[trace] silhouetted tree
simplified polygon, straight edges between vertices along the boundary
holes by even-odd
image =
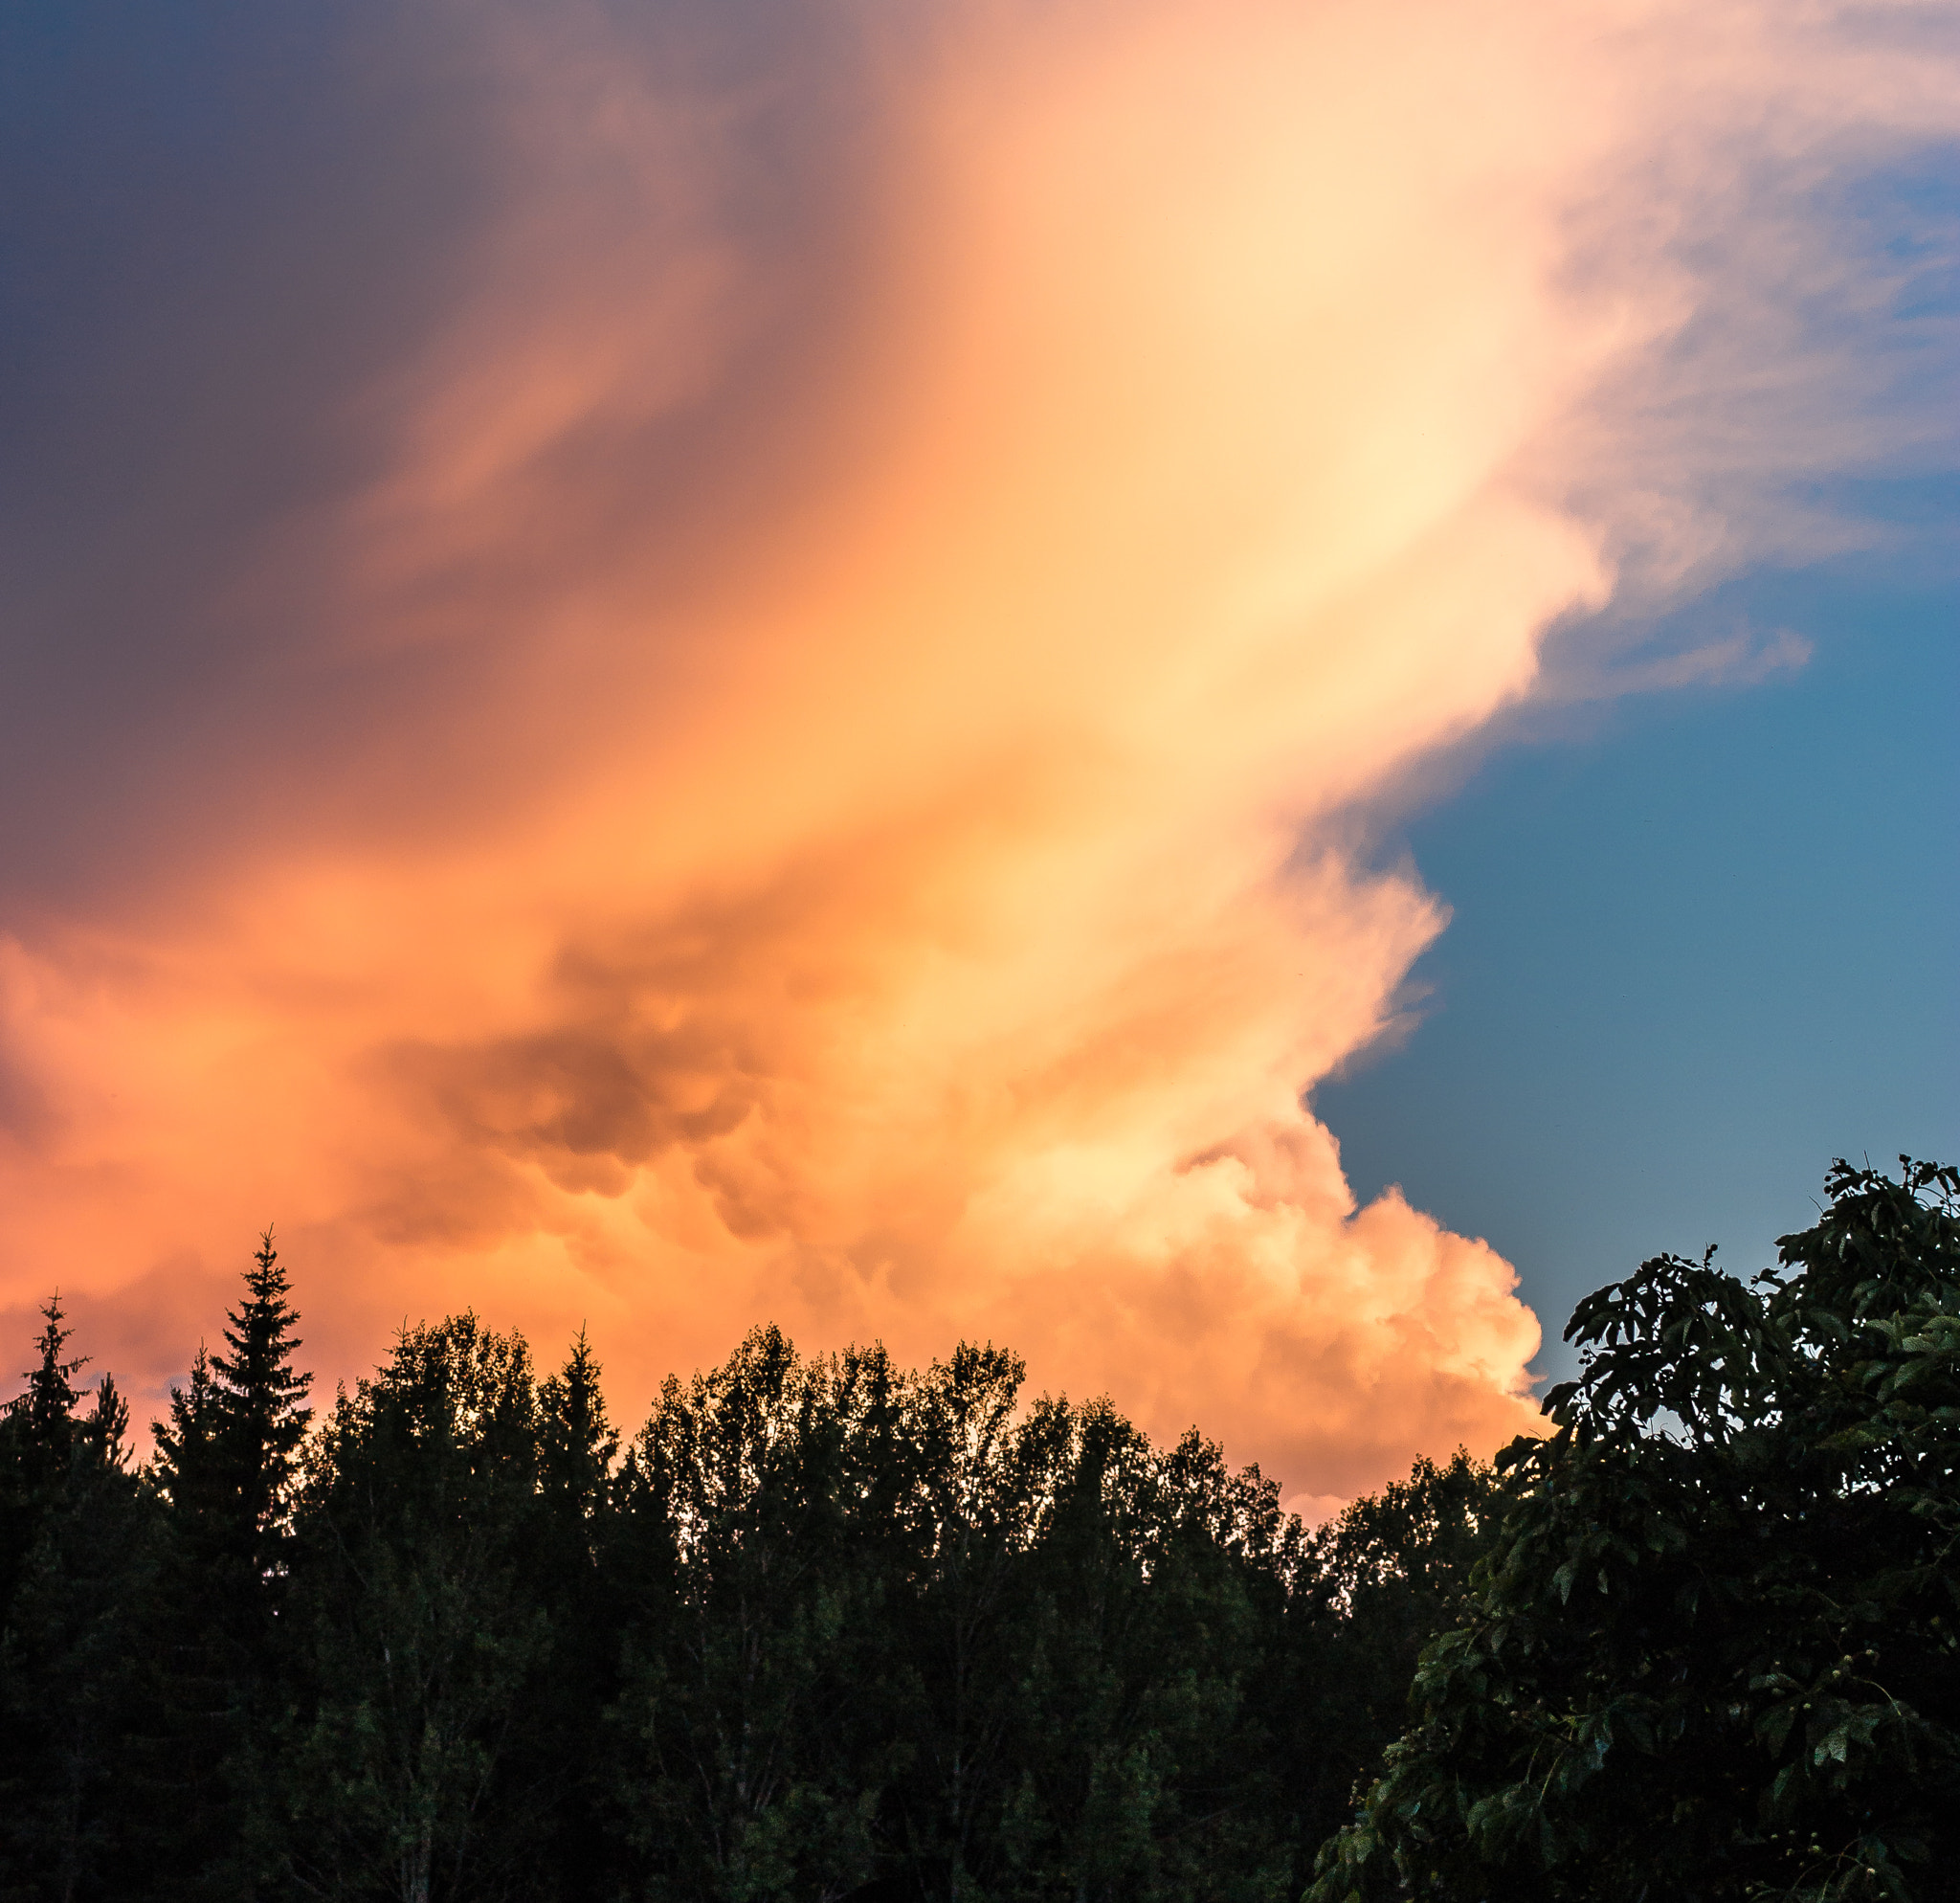
[[[154,1482],[167,1505],[170,1538],[165,1554],[155,1623],[153,1735],[144,1757],[144,1780],[155,1819],[158,1860],[176,1892],[232,1898],[249,1893],[258,1855],[249,1845],[257,1795],[265,1781],[266,1727],[278,1708],[278,1616],[286,1586],[291,1495],[311,1413],[304,1400],[312,1377],[292,1365],[298,1347],[288,1276],[267,1229],[244,1275],[244,1295],[225,1319],[225,1353],[212,1355],[200,1346],[186,1387],[171,1389],[167,1421],[152,1422]]]
[[[298,1459],[312,1415],[304,1401],[312,1377],[292,1365],[298,1347],[288,1277],[267,1230],[245,1274],[246,1297],[228,1314],[223,1333],[228,1354],[208,1354],[201,1346],[186,1390],[172,1389],[168,1423],[154,1422],[156,1482],[171,1505],[173,1524],[220,1602],[215,1608],[234,1642],[249,1652],[262,1642],[283,1586],[290,1504]]]
[[[1017,1431],[1016,1406],[1026,1369],[1018,1356],[991,1345],[965,1344],[908,1384],[902,1439],[915,1471],[910,1591],[899,1600],[902,1673],[911,1691],[902,1712],[909,1744],[905,1773],[895,1791],[897,1847],[927,1896],[975,1895],[999,1846],[1000,1823],[1018,1782],[1020,1747],[1029,1716],[1024,1685],[1033,1585],[1024,1563],[1047,1486],[1040,1463],[1050,1448]]]
[[[1501,1456],[1514,1496],[1460,1625],[1430,1645],[1415,1679],[1419,1721],[1391,1750],[1358,1821],[1326,1848],[1312,1898],[1706,1899],[1939,1899],[1960,1895],[1960,1173],[1904,1159],[1899,1179],[1838,1163],[1820,1222],[1779,1243],[1782,1266],[1748,1287],[1704,1262],[1662,1256],[1580,1304],[1566,1333],[1582,1344],[1582,1374],[1547,1399],[1555,1432]]]
[[[1111,1903],[1130,1898],[1221,1899],[1275,1894],[1294,1862],[1276,1825],[1284,1808],[1267,1773],[1271,1753],[1252,1693],[1270,1654],[1258,1615],[1273,1608],[1256,1582],[1282,1563],[1277,1489],[1254,1473],[1234,1476],[1196,1434],[1164,1455],[1103,1399],[1080,1409],[1046,1399],[1033,1408],[1022,1434],[1039,1447],[1047,1482],[1026,1564],[1035,1592],[1025,1682],[1030,1720],[1017,1751],[1019,1777],[1002,1822],[997,1892]]]
[[[610,1882],[612,1861],[602,1823],[612,1786],[598,1761],[599,1716],[617,1694],[622,1601],[605,1559],[615,1544],[614,1476],[621,1438],[610,1422],[600,1384],[601,1369],[582,1328],[563,1367],[538,1386],[538,1534],[535,1551],[536,1589],[552,1621],[552,1660],[512,1749],[513,1778],[545,1795],[549,1806],[548,1861],[566,1896],[598,1896]]]
[[[1960,1807],[1955,1564],[1960,1267],[1954,1174],[1912,1165],[1902,1182],[1840,1169],[1822,1222],[1783,1243],[1785,1270],[1748,1290],[1704,1264],[1663,1258],[1580,1306],[1583,1377],[1551,1397],[1555,1434],[1513,1447],[1499,1467],[1429,1462],[1310,1533],[1196,1431],[1160,1447],[1105,1400],[1025,1399],[1020,1360],[990,1344],[908,1372],[876,1346],[806,1360],[776,1329],[757,1329],[722,1366],[667,1386],[623,1454],[584,1333],[543,1380],[523,1341],[464,1315],[403,1330],[388,1361],[311,1427],[285,1271],[264,1237],[222,1340],[171,1393],[150,1468],[128,1470],[125,1408],[106,1377],[86,1412],[60,1305],[50,1301],[24,1392],[0,1418],[0,1900],[277,1896],[858,1903],[1277,1903],[1299,1895],[1546,1899],[1940,1899],[1953,1893],[1942,1833]],[[1359,1819],[1309,1868],[1372,1769]]]
[[[650,1603],[631,1644],[619,1713],[619,1793],[629,1837],[644,1863],[646,1894],[692,1898],[840,1897],[871,1872],[872,1821],[882,1791],[877,1765],[854,1748],[857,1643],[873,1638],[877,1586],[851,1536],[855,1497],[844,1482],[864,1368],[859,1358],[804,1363],[777,1329],[756,1330],[724,1366],[684,1387],[671,1378],[635,1447],[622,1490],[624,1510],[658,1529],[668,1597]]]
[[[308,1455],[297,1516],[291,1603],[294,1713],[282,1738],[283,1880],[289,1891],[325,1896],[378,1894],[421,1903],[434,1897],[548,1896],[552,1875],[542,1854],[550,1793],[512,1776],[552,1653],[552,1619],[536,1587],[539,1397],[523,1340],[487,1331],[470,1313],[402,1332],[389,1364],[348,1395],[344,1389]]]
[[[1362,1772],[1371,1770],[1409,1719],[1409,1689],[1425,1644],[1468,1616],[1474,1565],[1491,1546],[1503,1505],[1498,1473],[1460,1450],[1444,1466],[1420,1458],[1407,1478],[1354,1501],[1303,1540],[1288,1619],[1287,1709],[1273,1718],[1299,1767],[1289,1795],[1301,1812],[1303,1840],[1315,1846],[1352,1815]]]
[[[87,1356],[65,1356],[63,1351],[74,1331],[66,1326],[57,1291],[40,1308],[45,1326],[35,1343],[38,1357],[34,1366],[22,1374],[28,1387],[0,1409],[0,1620],[6,1616],[40,1522],[65,1481],[76,1432],[73,1415],[78,1397],[72,1378],[86,1363]]]
[[[40,1361],[0,1428],[11,1504],[8,1560],[11,1583],[0,1643],[0,1894],[69,1899],[126,1894],[142,1862],[124,1795],[132,1739],[139,1729],[144,1670],[143,1622],[153,1579],[155,1550],[153,1500],[128,1470],[128,1411],[111,1377],[103,1376],[89,1412],[78,1419],[72,1377],[84,1362],[62,1352],[69,1335],[57,1299],[45,1305]]]

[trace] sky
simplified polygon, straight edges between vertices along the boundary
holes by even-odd
[[[1037,1392],[1105,1393],[1156,1434],[1197,1423],[1312,1511],[1460,1443],[1481,1455],[1529,1424],[1571,1300],[1653,1251],[1717,1242],[1744,1268],[1806,1215],[1831,1154],[1960,1153],[1952,996],[1960,27],[1951,7],[1397,0],[715,0],[23,7],[0,25],[0,1331],[25,1345],[56,1285],[89,1354],[153,1399],[216,1327],[257,1230],[276,1222],[323,1386],[371,1367],[396,1326],[467,1305],[553,1354],[586,1325],[622,1416],[768,1319],[814,1351],[873,1338],[920,1362],[969,1337],[1015,1346]]]

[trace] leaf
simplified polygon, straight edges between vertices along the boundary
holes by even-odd
[[[1770,1710],[1756,1724],[1755,1735],[1763,1743],[1772,1757],[1780,1757],[1799,1711],[1798,1701],[1791,1700]]]

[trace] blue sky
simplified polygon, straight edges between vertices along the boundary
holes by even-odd
[[[1893,546],[1803,570],[1756,572],[1728,582],[1682,616],[1794,630],[1814,643],[1807,665],[1752,685],[1654,692],[1578,711],[1554,731],[1495,752],[1459,791],[1406,827],[1407,849],[1455,916],[1414,975],[1429,992],[1414,1033],[1315,1090],[1311,1102],[1335,1131],[1358,1194],[1398,1181],[1417,1206],[1491,1242],[1513,1262],[1547,1331],[1546,1371],[1570,1366],[1558,1336],[1575,1298],[1653,1254],[1720,1244],[1724,1264],[1747,1274],[1773,1260],[1773,1238],[1810,1220],[1831,1157],[1960,1156],[1960,587],[1952,559],[1960,515],[1953,482],[1924,479],[1886,495]]]

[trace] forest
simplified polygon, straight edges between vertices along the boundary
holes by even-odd
[[[809,1357],[765,1326],[713,1371],[669,1381],[636,1432],[612,1422],[584,1339],[553,1368],[470,1312],[403,1330],[377,1372],[326,1401],[303,1370],[297,1288],[268,1232],[216,1336],[143,1434],[110,1374],[95,1378],[55,1296],[0,1427],[0,1898],[803,1899],[820,1903],[1240,1903],[1417,1897],[1460,1902],[1960,1898],[1960,1173],[1902,1158],[1898,1175],[1836,1164],[1815,1226],[1780,1241],[1778,1265],[1745,1283],[1704,1259],[1659,1256],[1580,1304],[1568,1329],[1579,1373],[1547,1396],[1545,1431],[1481,1461],[1428,1462],[1316,1529],[1282,1511],[1279,1487],[1199,1434],[1156,1446],[1109,1403],[1031,1396],[1012,1352],[969,1343],[918,1371],[873,1346]]]

